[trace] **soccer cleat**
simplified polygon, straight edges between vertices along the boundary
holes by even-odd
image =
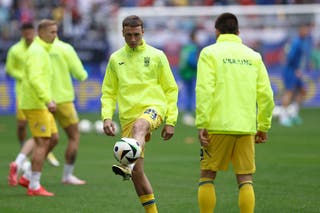
[[[17,165],[14,161],[10,163],[9,168],[8,184],[11,186],[16,186],[18,183],[18,167]]]
[[[53,166],[58,167],[60,164],[58,160],[56,158],[52,152],[49,152],[47,156],[47,159],[49,163]]]
[[[292,127],[293,125],[291,120],[289,119],[285,119],[281,120],[280,118],[280,125],[287,127]]]
[[[28,188],[30,181],[23,176],[21,176],[18,182],[20,186],[27,188]]]
[[[86,181],[82,180],[81,180],[73,175],[71,175],[67,178],[62,180],[63,185],[64,184],[77,185],[82,185],[86,184]]]
[[[302,118],[298,116],[295,116],[291,118],[291,122],[296,125],[301,125],[303,122]]]
[[[112,168],[113,172],[117,175],[118,175],[122,176],[124,181],[126,180],[130,180],[132,176],[131,171],[131,169],[123,165],[113,165]]]
[[[46,191],[46,189],[42,186],[40,186],[40,188],[36,190],[35,190],[28,188],[27,193],[27,195],[32,196],[54,196],[54,193],[53,193]]]

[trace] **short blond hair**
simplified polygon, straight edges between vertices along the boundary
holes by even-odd
[[[57,25],[57,22],[53,20],[47,19],[42,19],[39,23],[38,27],[38,31],[45,29],[50,26],[55,25]]]

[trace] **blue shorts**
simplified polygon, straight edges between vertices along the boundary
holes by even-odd
[[[286,68],[285,72],[283,74],[283,78],[284,88],[287,90],[291,90],[293,91],[299,89],[304,88],[304,84],[303,80],[295,75],[294,71],[289,69],[290,68]]]

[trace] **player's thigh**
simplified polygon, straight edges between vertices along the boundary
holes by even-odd
[[[200,158],[200,169],[203,170],[219,171],[222,170],[224,171],[228,169],[228,166],[231,160],[232,153],[236,138],[235,136],[229,135],[215,134],[213,135],[209,135],[209,145],[201,148]]]
[[[139,115],[136,119],[126,124],[122,127],[122,137],[132,137],[132,131],[134,124],[138,119],[142,119],[146,120],[149,124],[150,127],[149,132],[151,132],[158,128],[161,124],[162,123],[162,119],[155,109],[151,108],[147,108],[144,112]],[[148,141],[147,138],[146,141]]]
[[[52,114],[46,109],[38,109],[34,110],[23,110],[24,114],[25,114],[28,121],[31,133],[33,137],[51,137],[52,133],[57,133],[57,127],[54,119]]]
[[[55,113],[55,117],[59,123],[63,128],[65,128],[73,124],[77,124],[79,121],[78,115],[73,102],[68,102],[64,103],[61,103],[57,105],[57,109]]]
[[[254,135],[239,135],[236,140],[233,152],[232,159],[233,167],[235,174],[252,174],[254,173],[256,169],[255,164],[255,150],[254,143],[255,145],[254,139]]]
[[[162,118],[161,117],[157,111],[157,110],[151,107],[146,109],[145,109],[143,113],[139,116],[139,119],[143,119],[147,120],[150,125],[150,132],[154,131],[156,129],[160,126],[162,122]]]

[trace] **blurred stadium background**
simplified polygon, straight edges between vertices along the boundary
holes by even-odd
[[[198,29],[197,36],[202,47],[215,40],[213,26],[214,18],[222,12],[227,11],[233,12],[239,16],[241,36],[244,42],[261,53],[267,65],[275,94],[276,101],[278,104],[283,86],[280,76],[285,60],[286,45],[296,31],[297,26],[301,24],[310,23],[314,26],[312,34],[314,46],[312,51],[319,55],[320,23],[320,1],[299,0],[168,0],[36,0],[0,0],[0,114],[15,114],[14,81],[5,74],[4,66],[8,48],[20,39],[19,27],[22,22],[31,21],[36,22],[43,18],[52,18],[58,22],[60,28],[59,37],[73,45],[81,58],[89,75],[89,79],[81,83],[75,82],[77,95],[76,104],[80,112],[95,112],[100,111],[100,87],[109,55],[123,44],[123,39],[121,35],[121,22],[124,17],[130,14],[137,14],[145,20],[145,38],[147,42],[161,49],[166,53],[179,85],[181,86],[177,68],[181,46],[187,41],[189,32],[194,28]],[[319,66],[312,66],[311,59],[305,76],[308,87],[307,99],[305,103],[305,107],[320,107],[320,83]],[[179,99],[179,107],[183,108],[184,93],[181,93]]]
[[[79,176],[89,181],[84,187],[66,187],[60,184],[61,168],[54,168],[47,164],[43,174],[45,185],[58,195],[51,199],[31,199],[25,195],[25,188],[7,186],[7,177],[8,165],[18,151],[15,128],[15,104],[14,81],[5,74],[4,66],[8,48],[20,38],[19,25],[25,21],[38,21],[43,18],[53,18],[59,22],[60,29],[59,38],[73,44],[89,73],[89,79],[81,83],[75,82],[77,95],[76,104],[81,113],[80,118],[96,121],[100,119],[100,87],[109,55],[123,44],[121,33],[121,22],[123,17],[133,13],[141,16],[145,22],[145,38],[147,42],[165,51],[168,57],[176,78],[180,86],[177,70],[179,52],[182,45],[186,42],[191,29],[198,27],[197,36],[203,46],[214,40],[213,21],[218,14],[229,11],[239,15],[241,36],[244,42],[261,53],[268,68],[277,104],[283,87],[280,74],[285,61],[286,46],[300,24],[312,23],[314,27],[312,34],[314,45],[312,50],[319,53],[320,27],[320,1],[298,0],[112,0],[0,0],[0,133],[1,137],[0,168],[0,213],[29,212],[65,213],[84,212],[121,212],[132,213],[141,212],[142,208],[137,200],[130,182],[119,182],[119,177],[113,174],[109,166],[116,163],[112,155],[112,149],[115,138],[102,136],[94,131],[81,135],[81,146],[76,168]],[[270,131],[270,139],[268,143],[257,147],[257,169],[255,191],[257,195],[256,212],[263,213],[277,212],[286,213],[299,212],[303,213],[320,212],[319,198],[320,188],[319,150],[320,74],[319,67],[310,66],[305,75],[308,87],[308,96],[302,114],[304,121],[303,125],[290,128],[282,127],[275,121]],[[196,193],[198,178],[199,147],[196,128],[184,125],[179,118],[174,139],[167,143],[160,139],[161,127],[156,131],[147,152],[148,156],[145,167],[155,190],[160,212],[171,213],[193,213],[198,211]],[[238,212],[236,195],[238,190],[230,167],[229,172],[219,174],[217,185],[218,202],[216,212]],[[63,161],[66,138],[65,134],[61,133],[60,144],[54,151],[59,160]],[[180,93],[179,107],[183,108],[184,93]]]

